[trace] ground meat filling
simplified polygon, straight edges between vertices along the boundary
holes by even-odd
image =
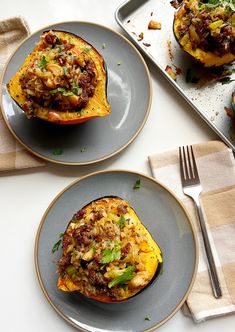
[[[143,279],[146,262],[141,261],[139,254],[142,250],[146,250],[146,244],[148,240],[145,234],[141,234],[126,202],[120,199],[113,199],[108,205],[105,197],[78,211],[73,217],[64,235],[62,245],[63,253],[58,265],[58,271],[61,277],[69,276],[75,284],[79,284],[81,293],[89,296],[92,295],[106,294],[110,299],[118,300],[123,298],[123,292],[128,291],[128,289],[141,287],[150,281]],[[121,275],[126,277],[118,283],[117,281]],[[142,243],[142,248],[139,244]]]
[[[95,65],[93,61],[89,56],[90,46],[81,50],[74,44],[72,36],[69,40],[56,37],[56,32],[50,31],[43,34],[39,43],[39,50],[36,57],[29,64],[26,71],[20,77],[20,84],[27,100],[23,106],[24,111],[29,115],[33,115],[33,112],[39,108],[44,107],[55,109],[59,111],[64,111],[75,112],[80,111],[89,103],[89,98],[93,96],[97,85],[97,73]]]
[[[197,48],[201,49],[205,51],[209,51],[219,56],[223,56],[225,54],[231,53],[235,55],[235,13],[232,8],[229,7],[229,2],[222,5],[209,6],[208,1],[189,0],[185,0],[181,9],[183,15],[180,19],[182,23],[178,26],[178,30],[181,41],[185,38],[189,36],[193,51]]]

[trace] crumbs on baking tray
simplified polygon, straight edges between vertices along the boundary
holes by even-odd
[[[148,24],[148,29],[151,30],[161,30],[161,23],[154,20],[150,20]]]
[[[182,69],[178,67],[174,66],[176,65],[171,65],[175,68],[173,69],[171,66],[167,65],[165,69],[165,70],[171,78],[175,81],[177,80],[177,76],[181,74],[182,74]]]
[[[149,30],[161,30],[162,28],[162,23],[154,19],[152,19],[153,14],[154,16],[153,10],[150,14],[151,19],[150,20],[149,19],[146,27],[146,31]],[[148,47],[152,46],[150,45],[152,44],[148,41],[144,41],[145,36],[145,32],[143,31],[140,32],[132,31],[132,35],[133,34],[137,37],[137,41],[139,42],[143,41],[143,46]],[[129,23],[132,21],[129,19],[128,18],[127,23]]]

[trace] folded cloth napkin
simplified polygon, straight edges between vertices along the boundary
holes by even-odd
[[[2,113],[0,109],[0,171],[3,171],[17,169],[40,166],[44,165],[44,162],[38,158],[34,156],[25,150],[22,145],[18,144],[8,129],[3,119]],[[22,17],[14,17],[0,22],[0,76],[7,60],[13,51],[19,43],[29,35],[29,29],[27,24]]]
[[[205,217],[210,237],[212,241],[212,248],[214,255],[223,295],[220,299],[215,299],[213,295],[206,263],[200,230],[195,208],[191,199],[183,194],[180,177],[178,150],[169,151],[161,153],[150,155],[149,160],[153,175],[156,179],[170,188],[184,205],[186,209],[191,216],[197,232],[199,243],[199,263],[198,270],[195,282],[186,302],[182,308],[184,314],[189,315],[193,318],[195,322],[199,322],[211,318],[225,315],[235,313],[235,160],[232,151],[223,143],[219,141],[212,141],[193,145],[200,179],[203,188],[203,192],[201,196],[201,202]]]

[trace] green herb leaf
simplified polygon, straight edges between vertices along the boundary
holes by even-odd
[[[146,315],[144,319],[148,321],[152,320],[151,319],[151,315]]]
[[[232,77],[227,76],[222,78],[218,81],[222,83],[222,85],[227,84],[228,84],[234,81],[235,80],[230,78]]]
[[[60,92],[65,92],[65,89],[61,87],[59,87],[55,89],[49,91],[49,94],[54,94]]]
[[[63,66],[63,71],[64,75],[68,75],[68,67],[67,66]]]
[[[120,246],[119,242],[116,242],[113,250],[107,249],[103,250],[102,254],[102,258],[101,263],[103,264],[107,264],[115,260],[120,259],[121,255]]]
[[[53,155],[61,155],[63,152],[64,151],[60,148],[57,148],[53,150]]]
[[[79,85],[74,82],[71,83],[72,91],[75,93],[73,94],[79,95],[81,93],[81,89]]]
[[[38,65],[41,69],[45,67],[49,62],[49,60],[48,62],[45,56],[42,56],[41,60],[38,62]]]
[[[56,44],[59,45],[61,44],[61,42],[59,38],[57,36],[56,39]]]
[[[102,45],[102,49],[105,49],[106,48],[106,44],[104,42]]]
[[[192,83],[197,84],[199,82],[200,78],[199,78],[193,74],[192,70],[190,69],[192,68],[188,68],[186,74],[186,78],[185,76],[186,83]]]
[[[50,94],[62,93],[63,96],[71,96],[75,94],[71,91],[66,91],[65,88],[59,87],[55,89],[49,91],[49,95]]]
[[[57,240],[59,241],[55,243],[52,249],[52,253],[54,253],[59,250],[60,246],[61,247],[62,242],[61,238],[60,240]]]
[[[75,94],[71,91],[66,91],[68,92],[63,92],[62,95],[65,96],[71,96]]]
[[[108,287],[111,288],[119,284],[123,284],[126,281],[131,280],[134,276],[133,272],[135,271],[135,266],[129,266],[125,269],[125,273],[124,271],[122,275],[121,275],[116,278],[115,278],[108,283]]]
[[[126,291],[127,289],[128,291],[128,284],[124,283],[120,284],[120,287]]]
[[[80,151],[81,153],[85,152],[86,148],[84,146]]]
[[[228,8],[233,11],[235,11],[235,7],[234,0],[203,0],[205,1],[200,1],[198,5],[200,10],[202,10],[206,8],[213,8],[221,6],[224,7]]]
[[[126,220],[123,215],[121,215],[118,221],[118,223],[121,229],[125,224]]]
[[[230,0],[230,4],[229,5],[231,9],[231,10],[235,12],[235,4],[233,0]]]
[[[61,239],[63,237],[64,233],[60,233],[59,237],[61,238],[53,245],[52,252],[53,253],[54,253],[59,250],[62,244],[62,239]]]
[[[137,179],[133,187],[133,189],[139,189],[141,185],[141,180],[139,179]]]
[[[85,53],[89,53],[91,49],[91,46],[88,46],[84,48],[83,51]]]

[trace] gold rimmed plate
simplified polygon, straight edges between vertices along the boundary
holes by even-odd
[[[117,331],[122,332],[131,332],[152,331],[172,317],[182,305],[190,292],[196,273],[198,258],[198,248],[194,230],[189,217],[181,204],[168,189],[150,177],[130,171],[121,170],[96,172],[75,181],[58,194],[49,206],[42,218],[36,237],[35,248],[35,264],[40,285],[47,299],[54,309],[68,322],[82,331],[99,332]],[[62,254],[60,250],[53,254],[52,249],[53,245],[58,239],[59,234],[64,232],[68,222],[76,211],[91,201],[104,196],[118,196],[128,201],[135,211],[144,225],[149,231],[162,250],[163,256],[163,269],[159,277],[155,280],[140,293],[127,301],[119,303],[102,303],[85,297],[77,293],[66,293],[57,289],[57,262]],[[133,188],[137,180],[141,183],[139,189]]]
[[[51,162],[69,165],[82,165],[94,163],[108,158],[120,152],[134,140],[143,127],[147,119],[151,104],[151,83],[148,69],[141,55],[131,43],[120,34],[106,27],[88,22],[64,22],[45,27],[29,37],[19,46],[6,65],[2,78],[1,104],[3,116],[8,127],[17,140],[33,153],[38,156]],[[45,122],[38,119],[27,119],[20,107],[12,100],[7,91],[6,85],[9,80],[18,69],[35,45],[43,31],[52,29],[61,30],[74,33],[91,43],[103,56],[107,67],[108,75],[107,95],[111,108],[111,114],[103,118],[93,119],[83,124],[62,126]]]

